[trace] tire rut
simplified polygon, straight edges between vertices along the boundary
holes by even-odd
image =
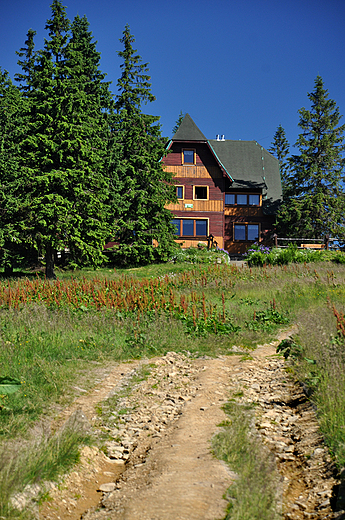
[[[233,393],[243,393],[239,400],[256,403],[256,426],[266,444],[275,455],[281,478],[279,485],[284,493],[282,500],[283,518],[287,520],[344,518],[341,512],[335,513],[336,505],[335,493],[338,483],[334,466],[320,436],[314,410],[306,400],[301,388],[288,378],[282,359],[275,356],[275,349],[279,341],[289,335],[285,333],[275,342],[257,348],[246,361],[242,355],[220,356],[215,359],[192,359],[189,353],[181,354],[171,352],[162,357],[132,365],[119,365],[106,379],[107,385],[99,384],[89,402],[85,394],[65,415],[81,407],[97,435],[108,435],[104,445],[105,454],[95,448],[85,448],[81,462],[59,487],[50,491],[52,500],[41,507],[39,519],[44,520],[110,520],[212,520],[223,517],[226,505],[223,495],[236,476],[224,464],[212,456],[210,440],[219,430],[218,426],[226,417],[221,407]],[[140,382],[133,382],[133,375],[143,368],[148,372]],[[93,410],[101,400],[104,414],[98,417]],[[92,489],[92,500],[87,501]]]

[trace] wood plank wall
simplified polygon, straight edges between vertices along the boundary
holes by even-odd
[[[184,198],[173,204],[166,205],[168,209],[172,211],[177,218],[207,218],[209,222],[209,231],[216,239],[219,247],[223,247],[233,254],[240,254],[245,252],[250,242],[233,242],[233,222],[243,222],[260,223],[261,231],[273,229],[274,217],[264,215],[261,207],[238,206],[234,207],[224,207],[224,192],[231,189],[229,180],[225,178],[213,155],[205,144],[197,143],[173,143],[170,153],[163,160],[165,169],[174,174],[173,184],[184,186]],[[183,148],[196,150],[196,165],[182,165],[182,152]],[[193,186],[208,186],[208,200],[193,200]],[[176,241],[184,247],[196,246],[200,242],[208,243],[204,240],[189,238],[185,240],[177,237]],[[193,204],[193,208],[186,208],[185,204]],[[244,190],[235,190],[242,193]]]
[[[177,166],[175,165],[166,165],[166,169],[177,177],[194,179],[201,178],[214,178],[223,179],[223,174],[218,166],[213,166],[195,165],[197,166],[190,165],[186,166],[182,165]]]
[[[177,204],[173,203],[166,205],[166,208],[173,212],[178,211],[184,211],[188,213],[192,211],[209,212],[223,212],[223,201],[219,200],[204,200],[182,199]],[[185,207],[185,205],[193,205],[192,208]]]

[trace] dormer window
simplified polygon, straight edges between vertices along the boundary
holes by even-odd
[[[237,205],[247,205],[247,195],[245,194],[237,194]]]
[[[248,197],[248,201],[249,205],[258,206],[260,205],[260,195],[258,194],[249,194]]]
[[[251,194],[231,193],[225,193],[225,205],[250,206],[260,206],[260,194]]]
[[[193,149],[183,149],[182,152],[182,164],[185,165],[194,165],[195,163],[195,150]]]

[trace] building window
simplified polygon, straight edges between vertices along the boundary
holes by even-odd
[[[176,195],[178,199],[184,199],[184,191],[183,186],[176,186]]]
[[[208,219],[192,219],[174,218],[172,222],[176,228],[175,235],[179,236],[188,237],[206,237],[208,234]]]
[[[249,205],[256,205],[256,206],[260,205],[260,195],[258,194],[249,194],[248,197],[249,201]]]
[[[235,194],[225,193],[225,205],[235,205]]]
[[[245,194],[237,194],[236,197],[236,201],[237,205],[247,205],[247,195]]]
[[[247,240],[250,241],[254,241],[258,240],[259,236],[259,225],[257,224],[247,224]]]
[[[225,205],[230,205],[247,206],[245,205],[254,206],[259,206],[260,204],[260,195],[258,194],[241,194],[229,193],[225,193]]]
[[[194,165],[195,163],[195,150],[193,149],[184,149],[182,152],[182,164],[187,165]]]
[[[180,236],[182,234],[180,233],[181,227],[181,220],[179,219],[174,219],[173,218],[172,223],[175,227],[176,228],[175,232],[175,236],[176,235]]]
[[[237,241],[255,241],[259,239],[259,224],[251,224],[243,223],[245,224],[235,223],[234,226],[234,240]]]
[[[195,220],[195,235],[198,236],[207,236],[207,220]]]
[[[193,189],[193,199],[196,200],[208,200],[208,186],[194,186]]]

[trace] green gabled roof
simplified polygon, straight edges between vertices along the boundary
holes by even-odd
[[[177,131],[170,142],[175,141],[184,141],[188,142],[192,141],[205,142],[209,147],[220,167],[232,182],[231,187],[235,189],[262,190],[263,196],[263,209],[266,214],[275,214],[282,199],[282,192],[279,165],[278,160],[255,141],[213,140],[207,140],[189,115],[190,114],[186,114]]]
[[[174,136],[172,138],[173,140],[184,141],[207,141],[206,137],[202,133],[189,115],[190,114],[186,114]]]
[[[266,213],[275,213],[278,205],[282,197],[282,192],[279,165],[279,161],[255,141],[239,141],[227,140],[221,141],[213,140],[209,140],[210,145],[226,170],[233,180],[232,188],[239,189],[260,189],[268,197],[262,202]]]

